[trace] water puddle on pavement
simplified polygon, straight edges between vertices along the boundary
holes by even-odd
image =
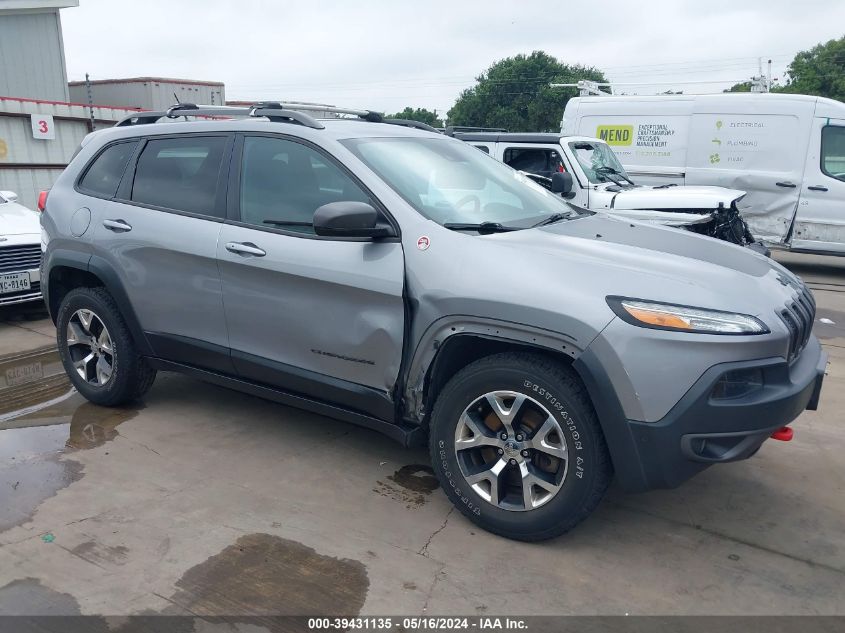
[[[119,434],[115,427],[137,415],[138,408],[105,408],[89,403],[72,388],[55,349],[47,349],[0,358],[0,532],[28,521],[41,503],[82,476],[82,465],[61,456],[69,452],[95,448],[115,438]]]

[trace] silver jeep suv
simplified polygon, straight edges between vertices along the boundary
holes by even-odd
[[[591,514],[614,475],[629,491],[675,486],[711,464],[751,457],[770,436],[787,438],[785,425],[818,402],[826,358],[813,334],[814,298],[799,279],[773,261],[737,246],[691,234],[581,211],[470,145],[369,111],[340,110],[346,117],[319,121],[302,112],[308,106],[273,103],[246,109],[205,108],[185,103],[166,112],[144,113],[89,135],[50,193],[42,221],[46,244],[42,275],[44,295],[57,329],[60,354],[75,387],[93,403],[109,406],[140,397],[151,387],[157,370],[175,371],[371,428],[408,445],[426,441],[444,492],[467,517],[490,531],[515,539],[540,540],[563,533]]]

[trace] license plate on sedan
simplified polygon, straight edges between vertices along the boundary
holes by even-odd
[[[5,374],[6,386],[10,387],[34,381],[43,378],[44,372],[42,362],[36,360],[36,362],[24,365],[18,365],[6,370]]]
[[[29,273],[24,272],[22,273],[0,274],[0,294],[5,294],[29,290],[31,286]]]

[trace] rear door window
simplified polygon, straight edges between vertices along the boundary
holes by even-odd
[[[220,217],[224,214],[216,202],[219,185],[222,160],[228,139],[222,136],[204,137],[190,137],[151,139],[143,149],[137,163],[130,199],[134,202],[180,211]]]
[[[113,144],[102,151],[88,168],[79,183],[79,189],[99,197],[113,198],[116,193],[126,166],[137,145],[137,140]]]

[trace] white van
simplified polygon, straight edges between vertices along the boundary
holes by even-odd
[[[748,192],[738,205],[754,236],[771,245],[798,251],[845,255],[845,103],[824,98],[801,95],[740,93],[709,95],[609,96],[576,97],[568,101],[561,125],[562,133],[595,136],[609,143],[633,179],[649,184],[716,185]]]

